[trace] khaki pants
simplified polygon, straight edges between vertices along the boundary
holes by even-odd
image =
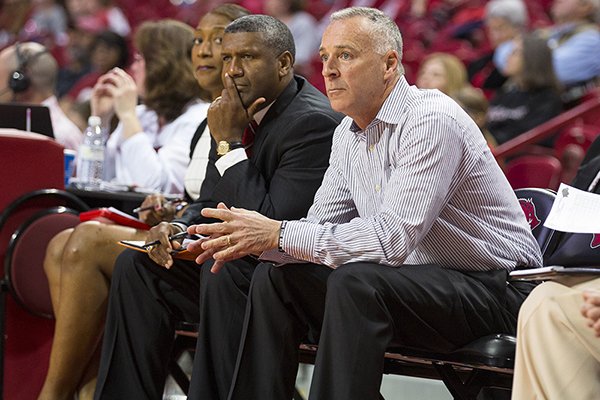
[[[600,340],[591,328],[587,326],[587,320],[579,313],[583,302],[582,291],[587,288],[600,290],[600,277],[570,287],[552,282],[546,282],[537,287],[524,302],[519,314],[517,338],[517,349],[512,399],[517,400],[542,399],[571,400],[600,399]]]

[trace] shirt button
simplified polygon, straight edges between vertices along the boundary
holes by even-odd
[[[378,184],[375,185],[375,190],[376,192],[380,192],[381,188],[382,187]]]
[[[369,151],[373,152],[371,151],[373,151],[375,146],[372,144],[370,145],[369,146]]]

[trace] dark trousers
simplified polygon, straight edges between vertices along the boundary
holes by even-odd
[[[515,333],[518,308],[534,285],[527,283],[507,283],[505,271],[466,273],[430,265],[408,266],[393,268],[375,264],[356,263],[342,266],[335,270],[320,265],[302,264],[274,267],[269,264],[261,264],[255,270],[249,294],[243,333],[230,399],[288,400],[292,397],[298,362],[298,346],[302,340],[314,340],[319,346],[310,393],[310,400],[360,400],[377,398],[382,378],[385,348],[396,345],[409,346],[441,352],[451,351],[477,338],[492,333]]]
[[[199,332],[194,361],[191,386],[188,398],[198,400],[226,400],[230,387],[235,368],[243,325],[248,293],[252,276],[257,262],[246,258],[225,264],[217,275],[210,272],[211,262],[203,265],[201,271],[200,306],[200,317]]]
[[[226,264],[218,274],[211,274],[210,269],[212,262],[207,262],[201,267],[193,262],[176,260],[172,268],[168,270],[155,264],[145,254],[134,251],[125,251],[117,260],[113,275],[95,399],[161,399],[168,370],[168,362],[172,349],[176,324],[180,321],[199,322],[199,335],[190,388],[189,399],[225,399],[229,390],[236,362],[246,306],[246,299],[256,261],[246,258]]]
[[[125,250],[117,259],[112,279],[95,399],[161,399],[168,370],[168,363],[174,339],[175,326],[178,321],[198,322],[199,280],[200,266],[192,262],[177,260],[169,270],[157,265],[149,259],[146,254],[131,250]]]

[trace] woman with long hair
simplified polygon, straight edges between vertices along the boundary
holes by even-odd
[[[417,73],[416,86],[422,89],[437,89],[450,96],[467,85],[468,84],[466,68],[459,58],[449,53],[436,52],[429,55],[423,59]]]
[[[507,81],[491,100],[487,116],[487,127],[499,145],[535,127],[559,114],[562,110],[563,106],[560,95],[560,87],[553,68],[552,53],[545,40],[535,34],[528,34],[514,39],[512,52],[508,58],[502,74],[508,77]],[[551,146],[550,142],[543,143]]]

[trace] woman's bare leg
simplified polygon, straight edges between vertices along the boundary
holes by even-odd
[[[58,313],[60,294],[60,278],[62,266],[62,255],[67,242],[74,229],[70,228],[58,233],[49,243],[47,248],[43,266],[46,276],[48,280],[54,316]]]
[[[88,366],[80,382],[78,390],[78,400],[93,400],[94,393],[96,385],[101,352],[100,351],[100,346],[96,346],[96,350],[92,358],[88,364]]]
[[[118,240],[126,239],[133,240],[144,240],[146,232],[117,225],[109,225],[96,222],[86,222],[77,226],[65,245],[62,257],[58,307],[56,315],[56,325],[48,373],[38,400],[51,399],[55,400],[66,399],[71,400],[97,348],[106,312],[109,285],[116,258],[123,248],[117,244]]]

